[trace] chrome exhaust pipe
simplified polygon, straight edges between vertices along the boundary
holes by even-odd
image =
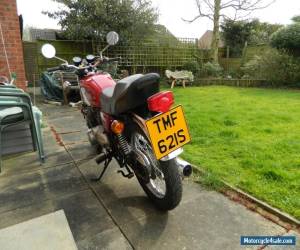
[[[183,160],[179,158],[176,158],[177,163],[178,167],[179,170],[181,175],[185,177],[189,177],[192,173],[192,168],[191,164],[186,161]]]

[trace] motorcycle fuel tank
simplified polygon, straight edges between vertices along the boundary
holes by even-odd
[[[81,92],[85,100],[84,101],[89,105],[93,107],[101,108],[100,97],[101,94],[105,88],[112,87],[116,85],[116,82],[112,79],[110,75],[106,74],[92,74],[94,75],[90,75],[86,76],[80,80]]]

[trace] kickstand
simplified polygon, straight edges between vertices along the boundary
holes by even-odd
[[[97,182],[100,181],[107,169],[109,165],[112,160],[112,157],[108,157],[105,161],[103,170],[102,171],[100,175],[98,176],[100,177],[91,178],[91,181]]]

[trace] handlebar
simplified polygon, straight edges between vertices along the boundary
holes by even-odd
[[[50,68],[47,69],[48,72],[52,72],[60,70],[63,70],[67,68],[70,69],[81,70],[90,69],[94,67],[97,67],[100,63],[101,65],[101,61],[97,60],[96,61],[93,65],[88,65],[83,67],[79,67],[74,65],[67,64],[63,64],[59,66]],[[114,58],[103,58],[102,61],[103,62],[105,63],[110,62],[118,61],[122,58],[120,57],[116,57]]]
[[[47,69],[48,72],[52,72],[57,71],[63,69],[63,68],[61,65],[59,66],[48,68]]]
[[[60,70],[71,69],[76,69],[74,70],[83,69],[87,69],[91,67],[90,65],[85,67],[78,67],[74,65],[66,64],[62,64],[62,65],[54,67],[48,68],[47,69],[48,72],[52,72]]]

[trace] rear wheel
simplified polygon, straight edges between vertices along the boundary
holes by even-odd
[[[151,144],[148,139],[142,131],[138,128],[132,135],[132,146],[138,157],[143,159],[144,164],[138,163],[144,166],[139,166],[147,169],[146,176],[137,175],[137,179],[145,192],[155,205],[157,207],[161,210],[169,210],[173,209],[180,203],[182,196],[182,184],[176,161],[175,159],[167,161],[159,161],[155,158]]]

